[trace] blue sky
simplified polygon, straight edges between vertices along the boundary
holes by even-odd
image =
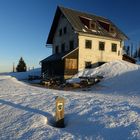
[[[140,7],[139,9],[140,4],[140,0],[0,0],[0,72],[12,71],[12,66],[14,62],[16,66],[21,55],[23,57],[28,67],[40,67],[39,61],[50,55],[51,55],[51,48],[46,48],[45,45],[51,25],[55,12],[57,5],[59,5],[95,14],[106,17],[113,21],[130,39],[129,43],[133,42],[136,46],[140,41]]]

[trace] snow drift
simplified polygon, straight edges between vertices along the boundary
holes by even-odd
[[[105,64],[99,67],[92,69],[86,69],[83,71],[81,71],[72,78],[73,79],[68,80],[68,82],[72,83],[81,81],[80,80],[79,77],[81,76],[90,77],[100,75],[104,77],[104,78],[99,84],[107,88],[112,91],[112,90],[116,91],[114,90],[132,91],[131,90],[139,91],[139,84],[137,83],[140,83],[140,66],[136,64],[134,64],[121,60],[119,61],[113,61]],[[132,87],[133,84],[133,89]]]
[[[26,72],[13,72],[15,73],[12,72],[7,74],[18,79],[19,80],[24,80],[28,79],[29,74],[30,75],[37,76],[41,76],[41,68],[35,68],[37,69],[30,70]]]

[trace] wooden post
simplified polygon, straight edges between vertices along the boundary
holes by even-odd
[[[56,100],[56,127],[63,128],[64,126],[64,98],[61,97],[57,97]]]

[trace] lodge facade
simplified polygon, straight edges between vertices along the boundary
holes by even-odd
[[[42,74],[43,74],[49,77],[60,76],[66,79],[72,76],[77,73],[77,72],[86,68],[94,67],[99,65],[105,62],[109,62],[114,60],[118,60],[127,59],[127,56],[123,56],[123,51],[124,41],[128,39],[126,35],[114,24],[109,20],[105,18],[98,16],[89,14],[74,10],[62,7],[57,7],[57,8],[51,28],[48,38],[46,43],[52,45],[52,55],[48,57],[41,61],[42,69]]]

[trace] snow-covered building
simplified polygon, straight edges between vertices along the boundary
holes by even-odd
[[[41,61],[42,68],[42,72],[50,76],[61,76],[67,78],[73,75],[79,71],[89,67],[100,65],[101,63],[108,62],[115,60],[130,59],[126,57],[128,56],[123,56],[123,51],[124,41],[128,39],[128,38],[113,22],[108,19],[103,17],[74,10],[58,6],[55,14],[54,18],[46,44],[52,44],[52,55],[48,57]]]

